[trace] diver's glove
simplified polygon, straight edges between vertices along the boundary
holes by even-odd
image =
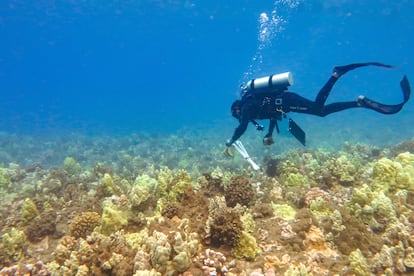
[[[227,148],[228,147],[231,147],[234,142],[234,140],[230,139],[228,139],[225,144]]]
[[[269,146],[273,144],[274,144],[274,140],[273,140],[272,136],[265,136],[263,139],[263,144]]]

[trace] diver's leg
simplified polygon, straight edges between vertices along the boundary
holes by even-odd
[[[338,79],[340,77],[334,72],[332,75],[325,84],[320,90],[317,95],[315,99],[315,104],[320,106],[322,108],[326,101],[332,89],[332,88]]]
[[[342,66],[338,66],[334,67],[332,75],[321,89],[316,97],[315,102],[318,105],[323,106],[325,103],[331,91],[333,86],[340,77],[350,71],[360,67],[368,66],[373,65],[371,66],[376,66],[388,68],[393,68],[393,66],[380,63],[376,62],[370,62],[366,63],[356,63]]]

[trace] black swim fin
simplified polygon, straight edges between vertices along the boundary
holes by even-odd
[[[375,66],[389,68],[395,68],[394,66],[381,63],[377,62],[368,62],[364,63],[356,63],[342,66],[338,66],[334,67],[333,72],[337,74],[338,76],[339,77],[343,75],[349,71],[353,70],[360,67],[369,66]]]
[[[404,99],[404,103],[405,103],[409,100],[411,93],[411,89],[410,84],[406,75],[405,74],[403,78],[400,82],[400,85],[403,92]]]
[[[400,81],[400,85],[403,93],[403,97],[404,99],[402,103],[395,105],[390,105],[382,104],[380,103],[363,96],[358,97],[358,102],[360,106],[368,108],[384,114],[394,114],[400,111],[406,102],[409,100],[411,93],[410,83],[409,82],[407,76],[404,76],[402,80]]]

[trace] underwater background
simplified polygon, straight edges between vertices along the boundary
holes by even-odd
[[[264,134],[251,126],[241,138],[250,156],[263,168],[257,173],[238,155],[228,159],[223,153],[226,139],[231,137],[238,122],[230,115],[230,105],[239,95],[239,86],[251,79],[287,71],[294,74],[294,85],[289,89],[312,100],[329,77],[334,66],[373,61],[394,65],[395,69],[367,67],[349,72],[337,82],[326,103],[354,100],[360,95],[388,104],[398,104],[402,99],[399,82],[404,74],[411,82],[414,77],[414,1],[372,1],[337,0],[199,1],[183,0],[97,1],[5,0],[0,2],[0,178],[1,213],[0,275],[169,275],[377,275],[414,274],[413,206],[414,202],[414,105],[411,99],[397,115],[383,115],[370,110],[352,109],[322,117],[292,113],[288,114],[307,134],[307,146],[303,146],[289,133],[287,119],[280,122],[280,134],[274,134],[275,144],[268,148],[261,143]]]

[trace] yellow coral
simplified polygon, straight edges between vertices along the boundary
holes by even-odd
[[[63,164],[63,169],[71,176],[76,176],[80,174],[81,172],[81,165],[72,157],[66,157]]]
[[[103,202],[104,206],[103,211],[101,218],[101,232],[106,235],[108,235],[120,229],[128,224],[127,214],[126,213],[122,211],[117,209],[110,201]]]
[[[39,213],[38,209],[35,203],[32,199],[28,198],[27,198],[23,201],[21,209],[21,220],[23,225],[25,225],[27,224],[36,217]]]
[[[355,274],[357,276],[367,276],[371,275],[367,262],[360,249],[356,249],[355,251],[351,252],[348,258],[350,263],[350,267]]]
[[[105,173],[101,181],[101,183],[106,193],[107,193],[110,195],[119,195],[121,192],[119,188],[120,187],[117,187],[112,177],[109,173]]]
[[[377,190],[388,192],[393,192],[400,189],[414,191],[414,155],[408,152],[404,152],[406,153],[401,153],[393,160],[382,158],[374,165],[374,169],[373,173],[374,179],[373,187]]]
[[[26,241],[26,236],[23,231],[21,231],[15,228],[11,228],[9,233],[5,233],[2,237],[2,244],[1,251],[12,260],[17,261],[21,259],[24,255],[24,248]]]

